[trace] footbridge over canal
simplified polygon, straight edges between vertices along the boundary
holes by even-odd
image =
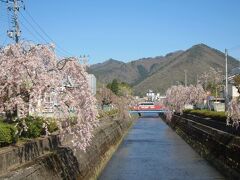
[[[156,104],[153,102],[143,102],[141,103],[140,103],[136,106],[131,107],[129,111],[130,114],[138,114],[140,116],[148,114],[158,114],[160,117],[160,114],[165,113],[169,111],[171,111],[164,106],[165,105],[160,104]]]
[[[161,109],[159,110],[150,110],[152,111],[148,110],[143,110],[133,111],[135,110],[129,111],[130,116],[131,115],[134,114],[138,114],[139,117],[144,116],[149,117],[153,115],[155,115],[156,117],[156,115],[160,116],[160,115],[169,111],[170,110]]]
[[[180,179],[189,180],[200,179],[198,180],[207,179],[224,179],[224,177],[216,170],[211,166],[202,158],[183,140],[157,116],[155,117],[148,117],[140,118],[135,124],[130,131],[101,174],[99,178],[101,180],[139,180],[144,179],[148,180],[169,179]]]

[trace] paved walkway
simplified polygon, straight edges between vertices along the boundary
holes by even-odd
[[[223,176],[212,167],[203,159],[184,141],[173,131],[159,118],[140,118],[129,133],[104,170],[99,179],[102,180],[157,180],[176,179],[191,180],[220,179],[224,179]]]

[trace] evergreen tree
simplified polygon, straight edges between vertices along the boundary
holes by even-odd
[[[112,82],[111,86],[111,90],[117,95],[118,95],[119,89],[119,84],[117,80],[115,78]]]

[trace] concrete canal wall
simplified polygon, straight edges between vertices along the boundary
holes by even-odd
[[[240,179],[240,136],[235,136],[226,132],[213,128],[178,115],[174,115],[170,123],[165,120],[170,127],[175,130],[177,134],[178,134],[189,144],[203,157],[207,160],[214,166],[229,179]]]
[[[31,180],[62,179],[95,179],[98,175],[120,142],[124,135],[128,130],[132,123],[130,120],[115,120],[102,120],[100,126],[96,131],[92,142],[86,153],[78,150],[74,153],[72,149],[66,146],[61,146],[57,135],[46,138],[40,138],[24,144],[13,147],[1,148],[0,151],[0,179],[27,179]]]

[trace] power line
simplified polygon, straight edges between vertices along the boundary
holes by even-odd
[[[59,50],[63,51],[64,52],[69,55],[73,55],[67,51],[57,44],[46,32],[34,19],[30,13],[29,14],[28,10],[25,11],[26,13],[30,18],[33,22],[39,29],[48,39],[54,43],[55,43]]]
[[[35,35],[30,31],[32,30],[30,30],[22,23],[25,28],[26,30],[27,28],[27,31],[31,33],[34,37],[39,37],[37,38],[39,41],[39,38],[43,40],[45,44],[46,43],[47,45],[48,41],[38,30],[37,30],[25,16],[21,13],[20,14],[21,16],[25,21],[31,28],[34,32],[35,34]],[[64,56],[68,56],[68,54],[64,51],[59,50],[59,48],[56,48],[56,50],[59,54]],[[36,35],[38,36],[35,36]]]
[[[240,49],[240,45],[235,45],[237,46],[234,46],[230,48],[227,49],[230,50],[230,51]]]
[[[9,16],[7,8],[5,5],[6,5],[6,1],[4,1],[0,0],[0,4],[3,6],[0,6],[0,16],[1,30],[0,35],[1,33],[0,38],[1,38],[0,41],[2,47],[4,45],[7,40],[6,32],[4,31],[5,27],[6,29],[10,29],[11,28],[9,20]]]
[[[24,28],[27,32],[28,31],[28,33],[32,35],[32,37],[38,41],[39,42],[41,42],[41,39],[37,36],[30,30],[29,30],[30,29],[26,26],[20,21],[20,23]],[[57,51],[59,55],[64,56],[66,56],[66,54],[64,54],[56,49],[56,51]]]
[[[42,42],[41,41],[40,37],[36,36],[36,34],[35,34],[25,25],[20,21],[21,26],[30,34],[31,34],[33,38],[37,40],[38,42]],[[66,54],[64,54],[56,49],[56,51],[57,51],[59,55],[64,56],[66,56]]]
[[[45,41],[45,43],[49,43],[45,40],[46,39],[41,36],[39,37],[40,34],[36,32],[38,31],[33,31],[36,33],[37,33],[38,36],[35,35],[37,34],[35,34],[23,23],[21,22],[23,21],[19,21],[22,27],[27,31],[28,31],[28,33],[32,35],[32,37],[36,39],[37,41],[41,42],[41,39]],[[56,49],[57,52],[62,56],[66,56],[66,54],[64,54]]]
[[[38,39],[36,40],[40,42],[41,42],[41,39],[32,32],[25,24],[20,21],[19,21],[21,25],[21,26],[25,28],[25,30],[27,30],[29,34],[31,34],[33,37],[34,38]]]
[[[13,28],[10,30],[8,32],[9,37],[13,38],[17,44],[18,41],[21,33],[20,28],[20,23],[22,27],[36,39],[41,42],[42,41],[47,44],[48,42],[49,44],[48,40],[52,41],[56,46],[55,50],[60,54],[64,56],[73,56],[72,54],[67,51],[55,42],[46,32],[34,19],[30,13],[26,10],[24,5],[23,4],[23,0],[0,0],[0,2],[3,2],[7,4],[8,5],[7,10],[7,17],[9,29],[10,29],[10,23],[11,25],[10,19],[10,15],[8,14],[13,13],[12,18]],[[22,9],[22,5],[26,13],[30,18],[30,19],[25,16],[24,15],[20,10],[21,7]],[[29,27],[26,26],[23,22],[19,20],[18,15],[19,14],[20,14],[22,19],[26,22]],[[35,24],[33,25],[30,21],[30,20]]]
[[[48,43],[48,41],[40,34],[30,22],[26,19],[24,15],[20,12],[21,18],[22,16],[25,21],[25,23],[26,21],[28,25],[29,23],[29,25],[38,36],[46,43]]]

